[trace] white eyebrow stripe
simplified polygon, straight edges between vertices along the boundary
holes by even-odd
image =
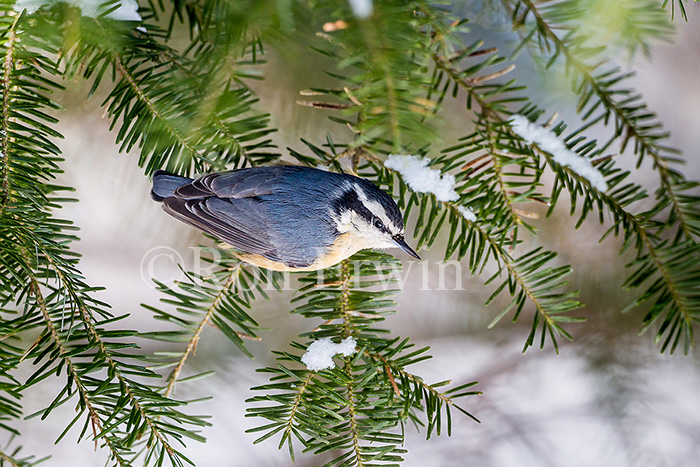
[[[364,191],[361,187],[361,186],[356,183],[353,183],[353,187],[358,196],[359,200],[364,204],[368,201],[368,199],[365,192]]]
[[[379,202],[369,199],[363,189],[358,184],[353,184],[354,187],[360,201],[375,217],[379,218],[390,231],[393,234],[397,234],[401,233],[401,229],[387,216],[384,206]]]

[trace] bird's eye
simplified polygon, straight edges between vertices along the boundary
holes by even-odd
[[[382,221],[380,219],[376,218],[375,218],[373,222],[374,227],[378,229],[378,230],[382,230],[384,229],[384,225]]]

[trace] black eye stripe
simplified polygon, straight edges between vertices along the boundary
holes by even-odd
[[[375,216],[364,206],[364,205],[360,204],[356,206],[355,205],[354,209],[360,217],[367,221],[367,222],[371,224],[372,223]]]
[[[387,228],[381,220],[362,204],[357,205],[353,206],[353,210],[362,218],[369,224],[380,230],[384,232],[388,232]],[[381,226],[376,225],[377,222],[381,223]]]
[[[344,210],[349,209],[355,211],[358,215],[369,223],[372,223],[374,216],[361,202],[355,190],[349,190],[344,192],[342,196],[335,201],[334,206],[336,212],[339,213]]]
[[[339,214],[342,210],[353,209],[371,225],[373,215],[367,210],[363,211],[359,206],[364,207],[359,199],[359,196],[356,190],[360,190],[364,197],[381,205],[383,209],[382,216],[387,218],[392,226],[402,231],[404,227],[403,217],[398,207],[392,197],[368,180],[347,175],[344,175],[345,179],[351,179],[357,187],[345,185],[342,192],[332,201],[335,212]]]
[[[382,231],[382,232],[391,233],[388,226],[372,212],[361,202],[357,193],[353,188],[345,191],[337,198],[332,201],[333,209],[338,215],[343,211],[348,210],[352,210],[360,217],[369,224]],[[394,214],[392,209],[387,210],[386,203],[382,204],[381,199],[370,196],[370,199],[377,202],[382,205],[385,211],[384,213],[391,221],[395,225],[402,227],[403,223],[397,207]],[[383,226],[380,227],[375,225],[375,220],[379,220]],[[395,205],[389,197],[390,207]],[[380,190],[375,187],[375,190],[383,194]],[[397,224],[395,217],[401,221]],[[363,190],[366,195],[368,190]]]

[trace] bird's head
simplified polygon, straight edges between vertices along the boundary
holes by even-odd
[[[400,248],[413,257],[420,259],[419,255],[404,241],[404,224],[402,215],[394,200],[386,193],[367,180],[358,179],[344,185],[338,196],[334,199],[331,214],[336,224],[336,229],[342,234],[349,234],[359,249],[371,248],[375,249]]]

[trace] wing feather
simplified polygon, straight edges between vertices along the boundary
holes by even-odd
[[[239,198],[263,196],[273,193],[282,180],[283,175],[289,172],[289,168],[284,166],[272,167],[256,168],[255,170],[245,169],[222,174],[213,174],[206,177],[206,182],[211,190],[216,196],[224,198]]]
[[[276,166],[240,170],[206,175],[176,189],[173,196],[163,199],[163,209],[172,216],[188,224],[212,235],[245,253],[257,254],[276,262],[282,262],[293,267],[304,267],[313,263],[318,253],[311,250],[305,239],[297,238],[300,231],[310,227],[317,230],[318,226],[308,226],[304,221],[307,207],[289,205],[290,213],[295,212],[289,220],[300,224],[291,235],[282,235],[274,230],[271,224],[277,221],[278,215],[268,213],[265,201],[268,195],[278,196],[282,193],[289,192],[289,186],[282,184],[284,177],[304,169],[299,167],[289,166]]]
[[[174,217],[188,224],[212,235],[229,244],[235,248],[245,252],[262,255],[271,259],[277,260],[275,246],[271,243],[265,232],[255,228],[258,223],[246,224],[240,217],[245,216],[245,210],[239,211],[239,219],[235,222],[231,222],[231,218],[237,215],[235,205],[229,203],[230,207],[211,207],[212,201],[226,202],[215,198],[187,200],[171,196],[163,201],[163,207],[165,211]]]

